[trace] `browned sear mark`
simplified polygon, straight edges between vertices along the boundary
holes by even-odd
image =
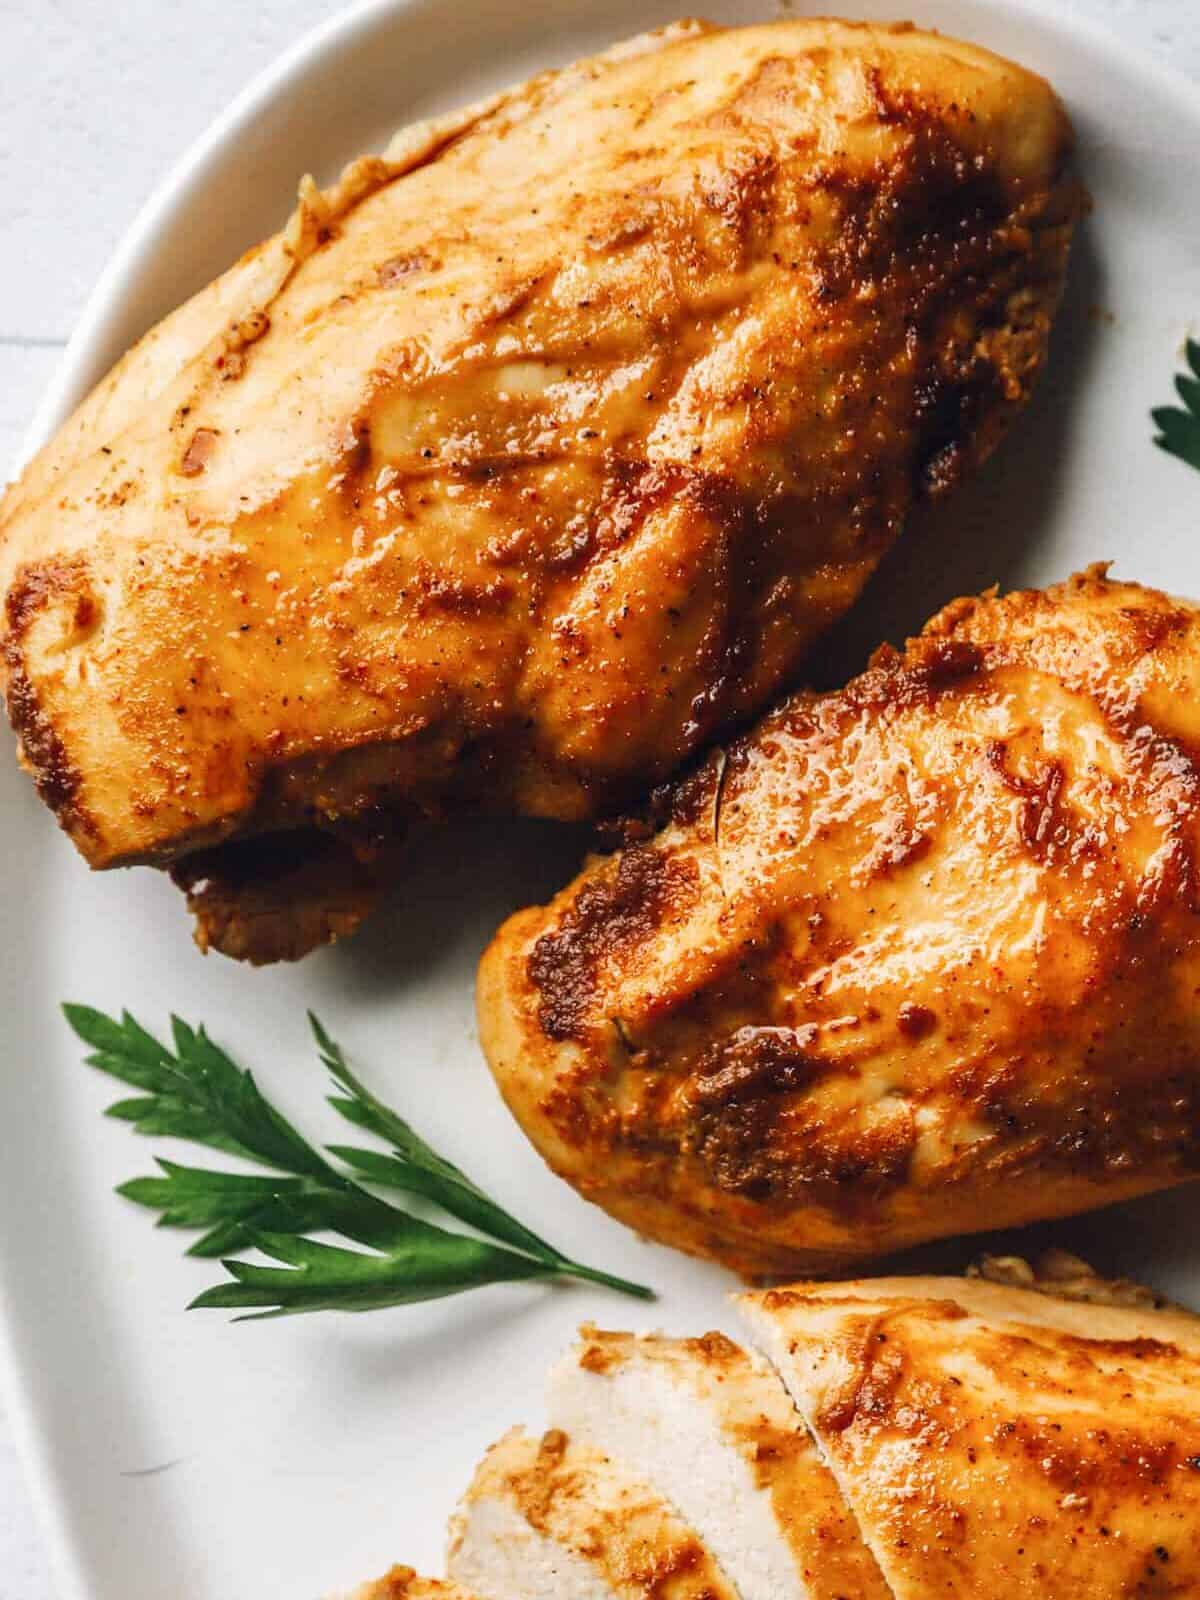
[[[527,961],[528,976],[540,996],[538,1012],[541,1028],[548,1039],[561,1040],[574,1036],[587,1020],[593,998],[596,969],[600,961],[652,938],[670,914],[695,899],[697,870],[692,860],[675,860],[661,852],[644,846],[622,852],[609,876],[587,886],[564,914],[557,928],[538,939]]]
[[[219,435],[214,429],[201,427],[194,432],[181,458],[179,470],[183,476],[194,477],[203,473],[212,457]]]

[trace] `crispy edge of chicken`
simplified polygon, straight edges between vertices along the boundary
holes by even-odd
[[[941,492],[993,447],[1041,369],[1081,194],[1065,171],[1072,137],[1060,105],[1043,80],[982,50],[910,29],[796,20],[731,31],[686,22],[403,135],[322,193],[307,179],[292,222],[161,324],[118,365],[0,502],[3,684],[23,763],[90,864],[177,863],[207,944],[255,961],[292,957],[357,925],[394,866],[393,838],[412,816],[480,806],[567,818],[591,814],[664,777],[717,729],[759,710],[824,628],[854,600],[918,494]]]
[[[923,1241],[1065,1215],[1192,1178],[1200,1168],[1200,892],[1198,877],[1200,614],[1194,606],[1092,569],[1060,586],[951,603],[902,654],[886,646],[863,675],[835,694],[798,694],[673,789],[660,833],[588,865],[548,906],[518,912],[484,954],[478,984],[480,1039],[509,1108],[556,1173],[639,1232],[753,1275],[829,1271]]]
[[[1018,1259],[984,1259],[982,1274],[971,1278],[901,1277],[796,1286],[743,1297],[739,1305],[755,1339],[780,1372],[835,1475],[896,1600],[922,1600],[931,1595],[1003,1594],[1007,1600],[1121,1600],[1188,1595],[1200,1591],[1200,1319],[1126,1283],[1110,1285],[1073,1257],[1054,1251],[1039,1272]]]

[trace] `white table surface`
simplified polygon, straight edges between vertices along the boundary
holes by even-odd
[[[0,0],[0,59],[7,70],[0,105],[0,191],[5,197],[4,249],[0,251],[0,469],[7,466],[95,278],[142,200],[182,150],[249,77],[306,29],[339,9],[337,0],[126,0],[117,8],[107,0]],[[1193,0],[1047,0],[1046,10],[1076,10],[1108,23],[1117,33],[1200,79],[1200,6]],[[52,1600],[54,1586],[11,1439],[0,1415],[0,1600]],[[920,15],[920,0],[897,0],[897,15]],[[822,7],[853,14],[853,0]]]

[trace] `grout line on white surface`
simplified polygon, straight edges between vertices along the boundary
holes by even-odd
[[[67,337],[51,336],[30,336],[0,333],[0,347],[36,349],[37,348],[56,349],[65,347],[68,342]]]

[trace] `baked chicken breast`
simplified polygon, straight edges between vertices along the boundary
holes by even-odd
[[[1044,81],[982,50],[908,29],[796,20],[732,31],[686,22],[402,136],[322,193],[307,179],[291,223],[155,329],[108,376],[0,503],[3,685],[23,762],[90,865],[174,864],[200,918],[200,942],[255,961],[294,956],[354,926],[372,903],[409,819],[467,807],[576,819],[631,801],[725,725],[761,708],[831,622],[853,601],[918,497],[942,492],[995,445],[1041,368],[1080,195],[1067,170],[1071,134]]]
[[[1106,1303],[1105,1285],[1070,1258],[1040,1285],[1023,1261],[987,1264],[1004,1282],[947,1278],[893,1278],[770,1291],[742,1302],[753,1335],[777,1366],[837,1480],[896,1600],[968,1600],[973,1595],[1004,1596],[1006,1600],[1181,1600],[1200,1591],[1200,1320],[1119,1285],[1115,1304]]]
[[[885,646],[866,673],[835,694],[799,694],[669,792],[663,829],[587,867],[549,906],[518,912],[484,955],[479,983],[481,1037],[505,1099],[548,1162],[585,1195],[643,1233],[754,1275],[804,1266],[818,1272],[931,1239],[1064,1215],[1193,1177],[1200,1171],[1200,770],[1200,610],[1094,569],[1056,588],[954,602],[900,653]]]
[[[449,1567],[482,1600],[753,1600],[970,1600],[979,1595],[1018,1600],[1183,1600],[1200,1592],[1200,1320],[1129,1281],[1104,1281],[1079,1259],[1052,1251],[1038,1263],[987,1257],[965,1277],[900,1277],[793,1286],[740,1297],[740,1310],[761,1356],[716,1333],[688,1340],[584,1330],[580,1346],[551,1375],[548,1398],[552,1427],[540,1443],[516,1430],[489,1451],[451,1526]],[[409,1586],[407,1569],[397,1569],[396,1587],[364,1591],[363,1600],[461,1594],[436,1584]]]

